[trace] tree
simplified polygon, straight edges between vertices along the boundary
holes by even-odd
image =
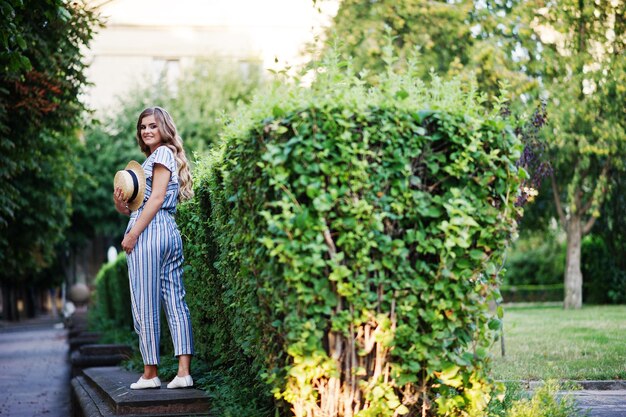
[[[54,249],[69,221],[71,210],[71,192],[76,175],[75,164],[75,150],[78,145],[78,138],[75,132],[84,108],[78,97],[86,82],[84,74],[83,49],[89,43],[98,20],[97,16],[82,3],[59,0],[1,0],[0,5],[0,40],[3,49],[0,53],[0,65],[3,71],[0,77],[0,179],[0,262],[3,266],[0,276],[4,288],[5,304],[5,317],[11,318],[13,300],[8,299],[11,285],[23,284],[35,273],[50,264],[54,256]]]
[[[536,81],[520,70],[529,67],[529,61],[534,61],[536,57],[519,53],[523,48],[528,29],[513,19],[500,17],[512,9],[508,3],[480,6],[473,1],[463,0],[457,2],[416,0],[381,0],[374,2],[365,2],[357,0],[343,0],[329,31],[330,38],[338,39],[337,49],[352,58],[353,64],[357,72],[364,68],[371,70],[364,76],[369,82],[376,83],[377,76],[385,65],[382,58],[390,36],[393,40],[394,51],[402,58],[418,53],[417,68],[411,69],[425,78],[433,71],[441,76],[457,76],[465,79],[476,78],[481,90],[493,97],[498,94],[501,82],[506,80],[516,97],[536,86]],[[400,58],[395,65],[407,62]]]
[[[381,58],[385,27],[398,49],[406,54],[416,46],[420,46],[421,70],[425,76],[431,68],[447,76],[465,74],[473,70],[481,90],[492,96],[501,81],[507,80],[511,83],[512,103],[518,112],[540,96],[547,97],[550,126],[544,130],[544,139],[549,142],[549,156],[554,168],[552,179],[554,202],[560,221],[568,236],[565,276],[566,295],[565,306],[577,308],[582,304],[582,275],[580,271],[580,244],[582,236],[589,231],[600,214],[600,209],[610,178],[621,173],[624,154],[624,35],[623,0],[566,0],[554,2],[542,1],[462,1],[455,3],[415,0],[364,2],[344,0],[334,21],[333,30],[347,52],[353,56],[357,72],[366,60],[371,68],[383,65]],[[375,82],[375,77],[369,75],[368,80]]]
[[[623,16],[624,3],[619,1],[598,0],[594,2],[581,0],[563,0],[558,2],[535,2],[531,24],[542,46],[542,81],[549,100],[551,127],[544,130],[550,150],[550,158],[554,168],[551,184],[557,216],[567,235],[567,250],[565,274],[565,308],[580,308],[582,304],[581,242],[584,235],[589,233],[600,214],[600,208],[609,191],[608,186],[612,178],[623,171],[623,159],[626,154],[626,137],[624,104],[626,100],[624,50],[626,28]]]
[[[218,142],[222,125],[222,119],[228,120],[240,106],[251,101],[259,86],[263,83],[261,68],[253,63],[249,63],[249,68],[244,72],[240,64],[214,58],[210,59],[200,59],[184,71],[177,85],[176,92],[168,102],[168,107],[175,119],[181,135],[185,141],[186,152],[191,155],[195,152],[202,154],[206,153],[212,146]]]

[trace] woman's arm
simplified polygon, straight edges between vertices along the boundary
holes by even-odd
[[[162,206],[165,198],[168,183],[170,179],[171,173],[163,164],[155,163],[153,167],[152,186],[151,194],[142,211],[132,228],[125,236],[121,245],[126,254],[130,254],[135,246],[139,236],[145,229],[153,219]]]

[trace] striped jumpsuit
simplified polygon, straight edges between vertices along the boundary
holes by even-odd
[[[149,365],[158,365],[160,357],[159,351],[160,333],[160,304],[163,299],[167,319],[174,346],[175,356],[194,353],[190,315],[188,307],[184,299],[185,292],[182,280],[183,268],[183,254],[182,241],[174,218],[179,190],[176,161],[173,152],[165,146],[159,146],[142,164],[146,177],[145,203],[151,195],[153,165],[158,163],[166,167],[171,173],[164,201],[161,208],[143,232],[139,235],[136,245],[127,257],[129,274],[132,311],[135,330],[139,336],[139,344],[144,364]],[[130,230],[143,209],[143,204],[138,210],[132,213],[126,232]]]

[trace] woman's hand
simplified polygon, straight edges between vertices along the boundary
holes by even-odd
[[[125,236],[121,244],[123,250],[128,254],[130,254],[135,246],[137,242],[138,238],[138,236],[134,234],[131,229]]]
[[[123,195],[121,188],[117,187],[114,191],[113,196],[116,210],[121,214],[130,215],[130,209],[129,209],[126,201],[124,200]]]

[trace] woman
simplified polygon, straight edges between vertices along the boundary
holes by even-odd
[[[194,385],[190,373],[190,364],[193,353],[193,341],[189,309],[184,299],[185,293],[182,280],[183,268],[182,240],[174,219],[177,201],[182,201],[193,197],[192,182],[186,157],[173,120],[167,111],[158,107],[146,108],[140,115],[137,124],[137,142],[147,158],[142,165],[146,179],[145,198],[137,211],[130,211],[120,188],[113,190],[116,210],[131,217],[121,245],[127,255],[132,309],[135,330],[139,336],[139,344],[144,364],[144,373],[136,383],[131,384],[130,389],[160,388],[161,383],[158,377],[160,326],[160,302],[163,301],[175,351],[179,361],[177,376],[168,384],[167,388],[185,388]]]

